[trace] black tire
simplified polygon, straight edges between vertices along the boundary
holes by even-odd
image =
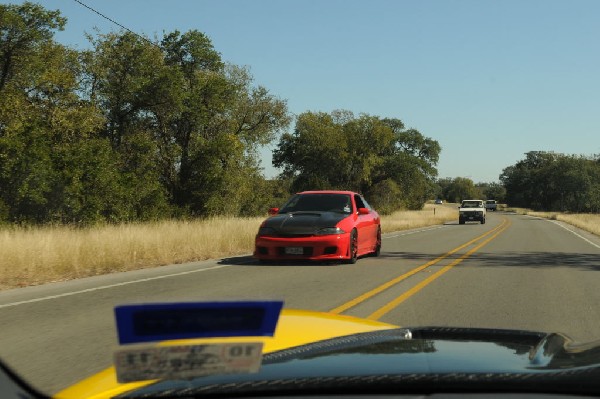
[[[481,224],[485,224],[486,220],[485,221],[485,217],[481,219]]]
[[[346,260],[347,265],[348,264],[354,264],[357,262],[358,256],[358,238],[356,229],[354,229],[350,234],[349,252],[350,258]]]
[[[381,249],[382,238],[381,237],[381,229],[382,228],[378,227],[377,236],[377,241],[376,245],[375,250],[372,254],[374,257],[378,257],[380,255]]]

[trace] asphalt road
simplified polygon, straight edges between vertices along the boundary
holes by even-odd
[[[238,299],[284,299],[286,307],[326,311],[376,319],[403,326],[427,325],[492,327],[562,332],[580,342],[600,339],[600,238],[558,222],[499,212],[488,213],[487,224],[446,225],[385,235],[381,257],[360,259],[356,265],[321,265],[297,263],[262,266],[248,257],[241,257],[170,266],[0,292],[0,357],[26,379],[44,392],[53,393],[110,365],[112,353],[117,344],[113,315],[113,305],[154,301],[180,301]]]

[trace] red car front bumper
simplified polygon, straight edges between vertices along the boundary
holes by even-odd
[[[349,233],[344,234],[319,236],[299,237],[282,237],[256,236],[255,245],[254,257],[261,260],[336,260],[349,258]]]

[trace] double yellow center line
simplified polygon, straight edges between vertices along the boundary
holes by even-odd
[[[434,265],[455,253],[481,240],[479,244],[443,268],[382,307],[367,317],[368,319],[377,320],[428,285],[455,266],[472,255],[475,252],[491,241],[508,228],[509,224],[508,220],[504,218],[501,224],[493,229],[455,248],[441,256],[413,269],[412,270],[393,279],[331,310],[330,313],[339,314],[350,309],[410,277],[430,266]]]

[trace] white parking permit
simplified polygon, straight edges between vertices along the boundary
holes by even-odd
[[[138,346],[121,349],[114,353],[114,361],[118,382],[122,383],[154,379],[188,379],[207,375],[239,373],[254,373],[259,371],[262,360],[262,352],[263,342],[251,342],[249,343],[222,343],[203,345],[155,346]]]

